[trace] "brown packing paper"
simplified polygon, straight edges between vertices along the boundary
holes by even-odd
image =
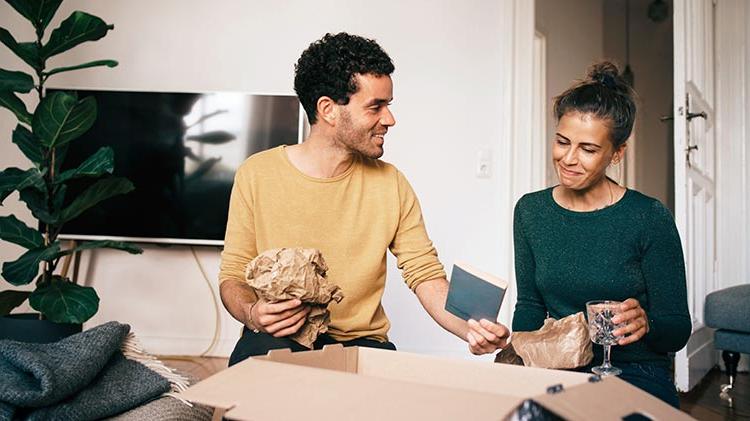
[[[524,365],[524,361],[517,354],[512,344],[508,344],[505,348],[501,349],[496,355],[494,362],[499,363],[517,365]]]
[[[588,326],[583,313],[581,312],[557,320],[550,318],[546,319],[541,329],[530,332],[514,332],[511,338],[511,343],[515,352],[523,361],[524,365],[534,367],[560,369],[569,369],[587,365],[593,358],[592,344],[589,337]],[[505,351],[501,351],[496,358],[496,363],[500,357]],[[505,360],[511,360],[510,355],[501,358]]]
[[[333,300],[340,302],[344,297],[341,289],[326,278],[327,266],[319,250],[314,249],[292,248],[282,248],[264,251],[248,264],[246,270],[246,280],[259,297],[271,302],[293,299],[298,298],[304,303],[312,307],[306,321],[299,331],[289,337],[304,346],[311,348],[319,334],[327,332],[330,321],[330,313],[326,306]]]

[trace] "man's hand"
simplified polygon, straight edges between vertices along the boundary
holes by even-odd
[[[624,323],[625,326],[612,332],[614,336],[625,336],[618,341],[618,345],[627,345],[635,342],[639,340],[648,333],[649,329],[648,317],[645,311],[637,300],[633,298],[629,298],[621,304],[621,313],[617,314],[612,318],[612,322],[616,324]]]
[[[310,311],[310,307],[304,304],[298,299],[289,300],[272,303],[260,299],[253,304],[247,304],[245,311],[246,315],[245,320],[245,324],[251,329],[256,329],[259,331],[267,333],[275,337],[283,337],[296,333],[306,321],[306,317]]]
[[[467,324],[469,328],[466,339],[469,344],[470,351],[475,355],[479,355],[491,353],[506,346],[509,334],[509,330],[504,325],[483,319],[478,322],[470,318]]]

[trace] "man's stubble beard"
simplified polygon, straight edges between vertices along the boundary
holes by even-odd
[[[344,146],[349,153],[363,157],[373,159],[379,159],[384,153],[384,148],[380,148],[376,151],[369,151],[367,147],[370,146],[371,133],[370,129],[365,129],[361,131],[357,131],[354,127],[349,112],[343,111],[341,115],[342,116],[340,128],[337,130],[336,139],[337,143]]]

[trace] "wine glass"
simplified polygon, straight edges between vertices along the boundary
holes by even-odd
[[[616,345],[616,343],[625,336],[616,336],[612,333],[625,325],[624,323],[616,324],[612,323],[612,318],[617,314],[621,312],[621,302],[608,300],[587,301],[586,305],[589,328],[589,334],[592,342],[604,346],[604,360],[601,366],[592,367],[592,372],[601,376],[615,376],[621,373],[620,369],[611,365],[610,360],[610,350],[612,345]]]

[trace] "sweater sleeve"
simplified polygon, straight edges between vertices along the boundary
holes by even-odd
[[[513,331],[531,331],[539,329],[543,324],[547,311],[544,301],[536,285],[534,256],[525,233],[523,218],[523,197],[516,205],[514,212],[513,231],[514,241],[515,275],[518,294],[512,322]]]
[[[219,283],[229,279],[245,280],[245,268],[248,262],[258,255],[257,250],[254,223],[253,202],[251,192],[251,184],[248,163],[242,165],[236,174],[231,192],[228,218],[223,250],[221,254],[221,260],[219,276]]]
[[[646,287],[646,293],[648,301],[647,316],[649,320],[649,332],[643,339],[654,352],[675,352],[684,347],[688,340],[692,329],[688,306],[684,258],[680,238],[671,214],[661,203],[656,200],[652,206],[651,225],[644,232],[644,246],[642,266]]]
[[[401,172],[397,170],[397,181],[400,207],[399,212],[399,223],[394,237],[389,248],[397,260],[397,264],[408,287],[414,292],[421,282],[446,277],[443,266],[438,259],[437,252],[427,234],[419,202],[411,186]]]

